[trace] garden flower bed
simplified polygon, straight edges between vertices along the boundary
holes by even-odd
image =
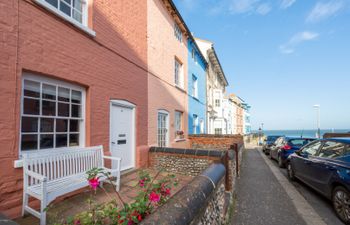
[[[52,204],[48,209],[48,224],[63,224],[67,222],[74,222],[72,219],[77,215],[89,211],[89,200],[91,197],[91,188],[86,188],[80,193],[62,200],[62,198]],[[122,176],[121,183],[121,188],[119,193],[125,203],[129,204],[135,201],[138,194],[142,189],[138,174],[140,170],[137,170]],[[105,183],[104,186],[105,191],[100,188],[96,188],[96,196],[94,193],[93,199],[96,204],[106,204],[110,202],[112,197],[116,197],[113,185]],[[192,177],[179,174],[175,174],[178,185],[170,191],[171,196],[178,192],[181,188],[189,183],[192,179]],[[29,225],[38,224],[39,220],[31,215],[27,217],[17,219],[16,222],[22,225]],[[146,169],[145,172],[149,173],[150,177],[154,177],[159,172],[151,169]],[[157,180],[163,179],[171,173],[161,172],[158,176]],[[108,193],[108,195],[104,192]]]

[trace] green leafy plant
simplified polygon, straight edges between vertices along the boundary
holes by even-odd
[[[110,173],[100,168],[94,168],[87,172],[87,177],[91,190],[91,197],[88,201],[89,206],[89,210],[79,214],[72,218],[67,219],[64,224],[71,225],[93,225],[112,224],[131,225],[138,224],[150,214],[158,207],[166,203],[171,195],[172,188],[178,185],[178,184],[175,174],[167,174],[160,179],[159,178],[162,172],[160,171],[152,178],[147,171],[140,171],[138,174],[138,185],[140,190],[137,195],[131,203],[125,203],[125,202],[117,191],[113,183],[114,182],[109,182],[114,186],[113,189],[115,192],[113,195],[109,193],[99,184],[102,177],[107,178],[107,180],[112,181]],[[104,192],[104,193],[110,197],[111,201],[105,204],[96,204],[93,199],[99,186]]]

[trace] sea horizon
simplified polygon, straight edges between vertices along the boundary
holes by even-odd
[[[317,129],[286,129],[282,130],[264,130],[262,131],[266,136],[271,135],[276,135],[295,136],[312,137],[316,137]],[[320,129],[321,137],[326,133],[346,133],[350,132],[350,129]],[[254,130],[253,133],[257,133],[259,132],[258,130]]]

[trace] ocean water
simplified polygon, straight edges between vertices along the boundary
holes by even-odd
[[[302,135],[304,137],[316,137],[317,130],[263,130],[263,132],[266,136],[271,135],[277,135],[294,136],[298,137]],[[335,130],[329,129],[322,129],[321,132],[321,137],[326,133],[346,133],[350,132],[350,129],[333,129]],[[258,131],[254,131],[254,133],[258,133]]]

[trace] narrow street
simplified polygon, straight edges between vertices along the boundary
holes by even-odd
[[[256,149],[252,149],[244,151],[241,169],[241,174],[237,184],[237,199],[234,217],[232,225],[248,225],[252,224],[271,225],[288,225],[317,224],[321,223],[331,225],[339,225],[343,224],[336,216],[333,211],[330,203],[323,197],[304,185],[300,181],[292,182],[285,182],[287,178],[286,170],[278,168],[277,163],[273,161],[265,161],[264,156]],[[297,196],[291,198],[290,190],[294,190]],[[280,179],[276,177],[276,171],[280,175]],[[300,201],[296,201],[298,196]],[[271,170],[271,165],[274,171]]]

